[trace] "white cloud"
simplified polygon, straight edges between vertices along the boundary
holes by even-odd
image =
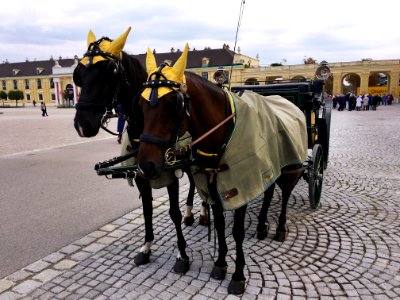
[[[226,42],[233,48],[241,0],[205,0],[199,1],[171,0],[167,1],[155,0],[151,1],[137,0],[132,1],[118,0],[53,1],[43,0],[30,1],[20,0],[2,2],[0,32],[0,62],[6,59],[11,62],[22,61],[26,59],[47,59],[51,56],[73,57],[85,52],[87,31],[91,28],[98,37],[105,36],[115,38],[129,26],[133,28],[127,43],[126,50],[131,53],[144,53],[148,47],[157,49],[158,52],[167,52],[171,47],[182,48],[186,42],[199,50],[205,47],[220,48]],[[376,59],[400,59],[400,33],[398,29],[397,0],[382,0],[378,2],[370,0],[358,1],[337,0],[326,2],[314,0],[299,1],[295,0],[267,1],[246,0],[244,11],[238,38],[238,45],[243,53],[254,57],[259,54],[261,63],[265,65],[286,59],[288,64],[300,64],[305,56],[314,58],[318,61],[325,60],[332,62],[360,60],[365,57]]]

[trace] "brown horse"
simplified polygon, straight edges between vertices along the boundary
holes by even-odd
[[[215,263],[210,277],[220,280],[224,279],[227,271],[226,255],[228,250],[225,238],[224,199],[218,188],[218,178],[229,166],[220,163],[235,127],[235,119],[234,106],[230,103],[226,92],[207,80],[195,74],[188,72],[184,72],[186,65],[187,47],[173,67],[162,65],[158,68],[150,49],[147,54],[147,70],[150,75],[140,101],[144,117],[144,127],[139,150],[138,159],[141,175],[146,178],[151,178],[158,175],[161,171],[166,151],[182,132],[189,131],[193,139],[191,151],[196,163],[195,169],[199,172],[208,189],[199,191],[199,194],[204,193],[210,202],[213,211],[215,226],[218,236],[218,258]],[[267,236],[268,228],[266,224],[267,213],[273,194],[275,183],[282,189],[282,209],[279,219],[275,240],[284,241],[286,232],[286,207],[291,192],[301,176],[304,170],[299,162],[279,170],[279,176],[272,181],[269,186],[263,187],[264,192],[264,201],[258,218],[257,235],[261,240]],[[228,292],[234,294],[242,294],[245,289],[245,277],[243,272],[245,261],[242,244],[244,239],[244,222],[247,204],[235,208],[232,234],[236,243],[236,251],[235,270],[228,288]],[[225,195],[226,199],[238,192],[234,189]],[[302,133],[305,137],[305,122],[301,119]]]
[[[74,71],[74,81],[76,85],[81,87],[81,92],[74,121],[74,125],[80,137],[91,137],[97,135],[104,119],[106,111],[110,111],[118,104],[122,105],[128,125],[129,147],[134,149],[138,147],[138,140],[143,128],[143,117],[138,100],[143,84],[147,78],[147,73],[137,58],[129,55],[122,51],[125,41],[131,28],[114,41],[107,38],[96,39],[95,35],[90,31],[88,37],[88,50]],[[144,244],[134,259],[135,264],[141,265],[149,262],[152,242],[154,238],[152,216],[153,209],[152,202],[152,191],[149,181],[139,177],[134,180],[141,194],[145,227],[145,239]],[[182,216],[179,205],[179,187],[177,178],[173,178],[172,183],[167,186],[170,203],[170,213],[176,228],[178,239],[178,244],[183,253],[186,243],[183,237],[181,225]],[[187,200],[187,205],[192,207],[195,187],[190,171],[188,177],[191,183]],[[185,218],[185,225],[191,225],[190,218]],[[187,267],[182,270],[178,266],[176,271],[185,272]],[[208,218],[203,216],[204,220]]]

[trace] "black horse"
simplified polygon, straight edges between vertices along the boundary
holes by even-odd
[[[130,28],[115,41],[104,37],[98,40],[90,30],[88,37],[88,50],[74,71],[73,78],[75,84],[81,88],[81,94],[76,107],[76,114],[74,120],[74,126],[80,137],[92,137],[97,135],[106,115],[118,104],[122,105],[128,125],[127,130],[132,152],[139,147],[139,137],[143,129],[143,116],[138,104],[137,98],[142,90],[142,85],[147,79],[147,73],[138,59],[122,51]],[[139,177],[134,180],[141,194],[145,226],[145,240],[143,246],[135,257],[134,261],[136,265],[148,264],[151,251],[151,244],[154,239],[152,219],[153,208],[152,203],[152,190],[149,181]],[[182,216],[179,205],[179,186],[177,177],[173,177],[167,187],[170,204],[170,215],[175,225],[178,238],[178,244],[180,248],[185,246],[181,226]],[[184,223],[190,226],[193,222],[193,214],[191,214],[195,188],[192,175],[189,171],[190,188],[187,200],[187,208]],[[209,218],[203,215],[200,221],[204,223]],[[179,262],[176,271],[183,272],[179,267]]]

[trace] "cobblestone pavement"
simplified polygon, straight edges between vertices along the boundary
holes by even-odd
[[[229,253],[227,279],[219,281],[210,278],[214,252],[213,239],[208,243],[206,229],[198,225],[183,228],[188,244],[188,254],[192,261],[190,269],[185,275],[174,274],[172,269],[177,251],[175,235],[168,213],[168,203],[165,196],[154,200],[155,241],[150,265],[136,267],[132,259],[143,243],[143,220],[140,209],[135,210],[48,256],[0,280],[0,299],[225,299],[400,299],[400,184],[400,104],[378,107],[378,111],[354,112],[333,112],[332,121],[330,162],[325,173],[320,209],[310,210],[308,200],[308,187],[304,180],[297,185],[289,202],[288,215],[288,237],[283,244],[270,239],[276,227],[279,206],[280,193],[275,191],[273,204],[269,216],[270,236],[261,242],[256,239],[255,234],[259,204],[251,204],[248,210],[244,248],[246,259],[245,274],[247,278],[246,293],[239,297],[227,295],[227,286],[234,269],[234,244],[231,232],[232,212],[226,212]],[[182,186],[181,198],[186,196],[188,186]],[[200,201],[197,197],[195,212],[197,217]]]

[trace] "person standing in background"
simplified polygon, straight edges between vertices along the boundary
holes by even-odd
[[[48,116],[47,109],[47,108],[44,102],[42,100],[41,105],[42,117]]]

